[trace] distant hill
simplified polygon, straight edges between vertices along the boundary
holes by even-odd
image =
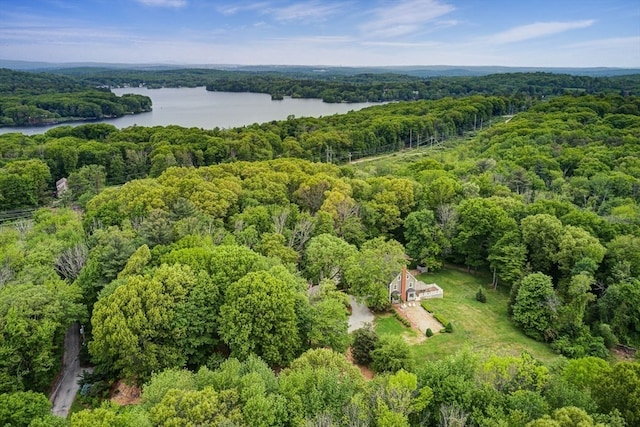
[[[597,77],[604,77],[640,74],[640,68],[594,67],[590,68],[568,67],[521,67],[487,66],[420,65],[410,66],[349,67],[321,66],[265,65],[202,64],[135,64],[84,62],[66,63],[33,62],[0,59],[0,68],[7,68],[15,70],[46,71],[62,70],[73,68],[85,68],[102,70],[117,69],[142,70],[171,70],[187,68],[215,69],[229,71],[270,72],[288,73],[353,75],[367,73],[396,73],[419,77],[481,76],[501,73],[542,72]]]

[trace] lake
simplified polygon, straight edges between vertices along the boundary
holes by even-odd
[[[156,126],[175,125],[208,129],[237,127],[276,120],[283,120],[292,114],[296,117],[318,117],[344,113],[378,104],[372,103],[333,104],[323,102],[319,99],[296,99],[288,98],[278,101],[271,100],[271,96],[267,94],[224,92],[209,92],[203,87],[196,88],[166,88],[158,89],[136,88],[116,88],[111,90],[118,95],[132,93],[150,96],[154,107],[152,112],[124,116],[120,118],[78,122],[69,122],[56,125],[6,128],[0,128],[0,134],[11,132],[21,132],[29,135],[43,133],[52,128],[63,125],[75,126],[88,123],[109,123],[120,129],[134,125],[143,126]]]

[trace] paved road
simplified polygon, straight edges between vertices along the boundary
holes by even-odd
[[[363,304],[358,303],[354,297],[350,295],[350,300],[351,304],[352,312],[349,318],[349,323],[348,332],[351,332],[355,330],[363,327],[364,323],[370,322],[374,322],[374,316],[368,308]]]
[[[80,367],[79,358],[79,354],[81,342],[80,333],[80,328],[78,324],[74,324],[67,331],[64,342],[65,350],[63,358],[62,377],[56,388],[55,388],[50,397],[52,404],[52,414],[65,418],[68,416],[71,406],[79,389],[78,381],[84,369]]]

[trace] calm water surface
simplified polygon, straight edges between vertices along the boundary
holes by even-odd
[[[13,128],[0,128],[0,133],[19,132],[31,135],[45,132],[49,129],[63,125],[76,125],[88,123],[109,123],[120,129],[134,125],[143,126],[156,126],[175,125],[211,129],[216,127],[225,128],[236,127],[275,120],[283,120],[292,114],[296,117],[321,117],[356,110],[376,104],[372,103],[335,104],[325,103],[318,99],[296,99],[286,98],[280,101],[272,101],[270,95],[251,93],[209,92],[203,87],[196,88],[166,88],[158,89],[136,88],[119,88],[111,90],[118,95],[133,93],[149,96],[152,100],[153,112],[124,116],[119,118],[86,122],[76,122],[57,125]]]

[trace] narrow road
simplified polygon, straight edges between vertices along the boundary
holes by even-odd
[[[61,378],[54,389],[50,397],[52,404],[52,414],[66,419],[79,389],[78,381],[82,373],[85,369],[81,368],[79,361],[79,355],[81,343],[80,330],[80,325],[76,323],[69,328],[65,336],[63,361]]]

